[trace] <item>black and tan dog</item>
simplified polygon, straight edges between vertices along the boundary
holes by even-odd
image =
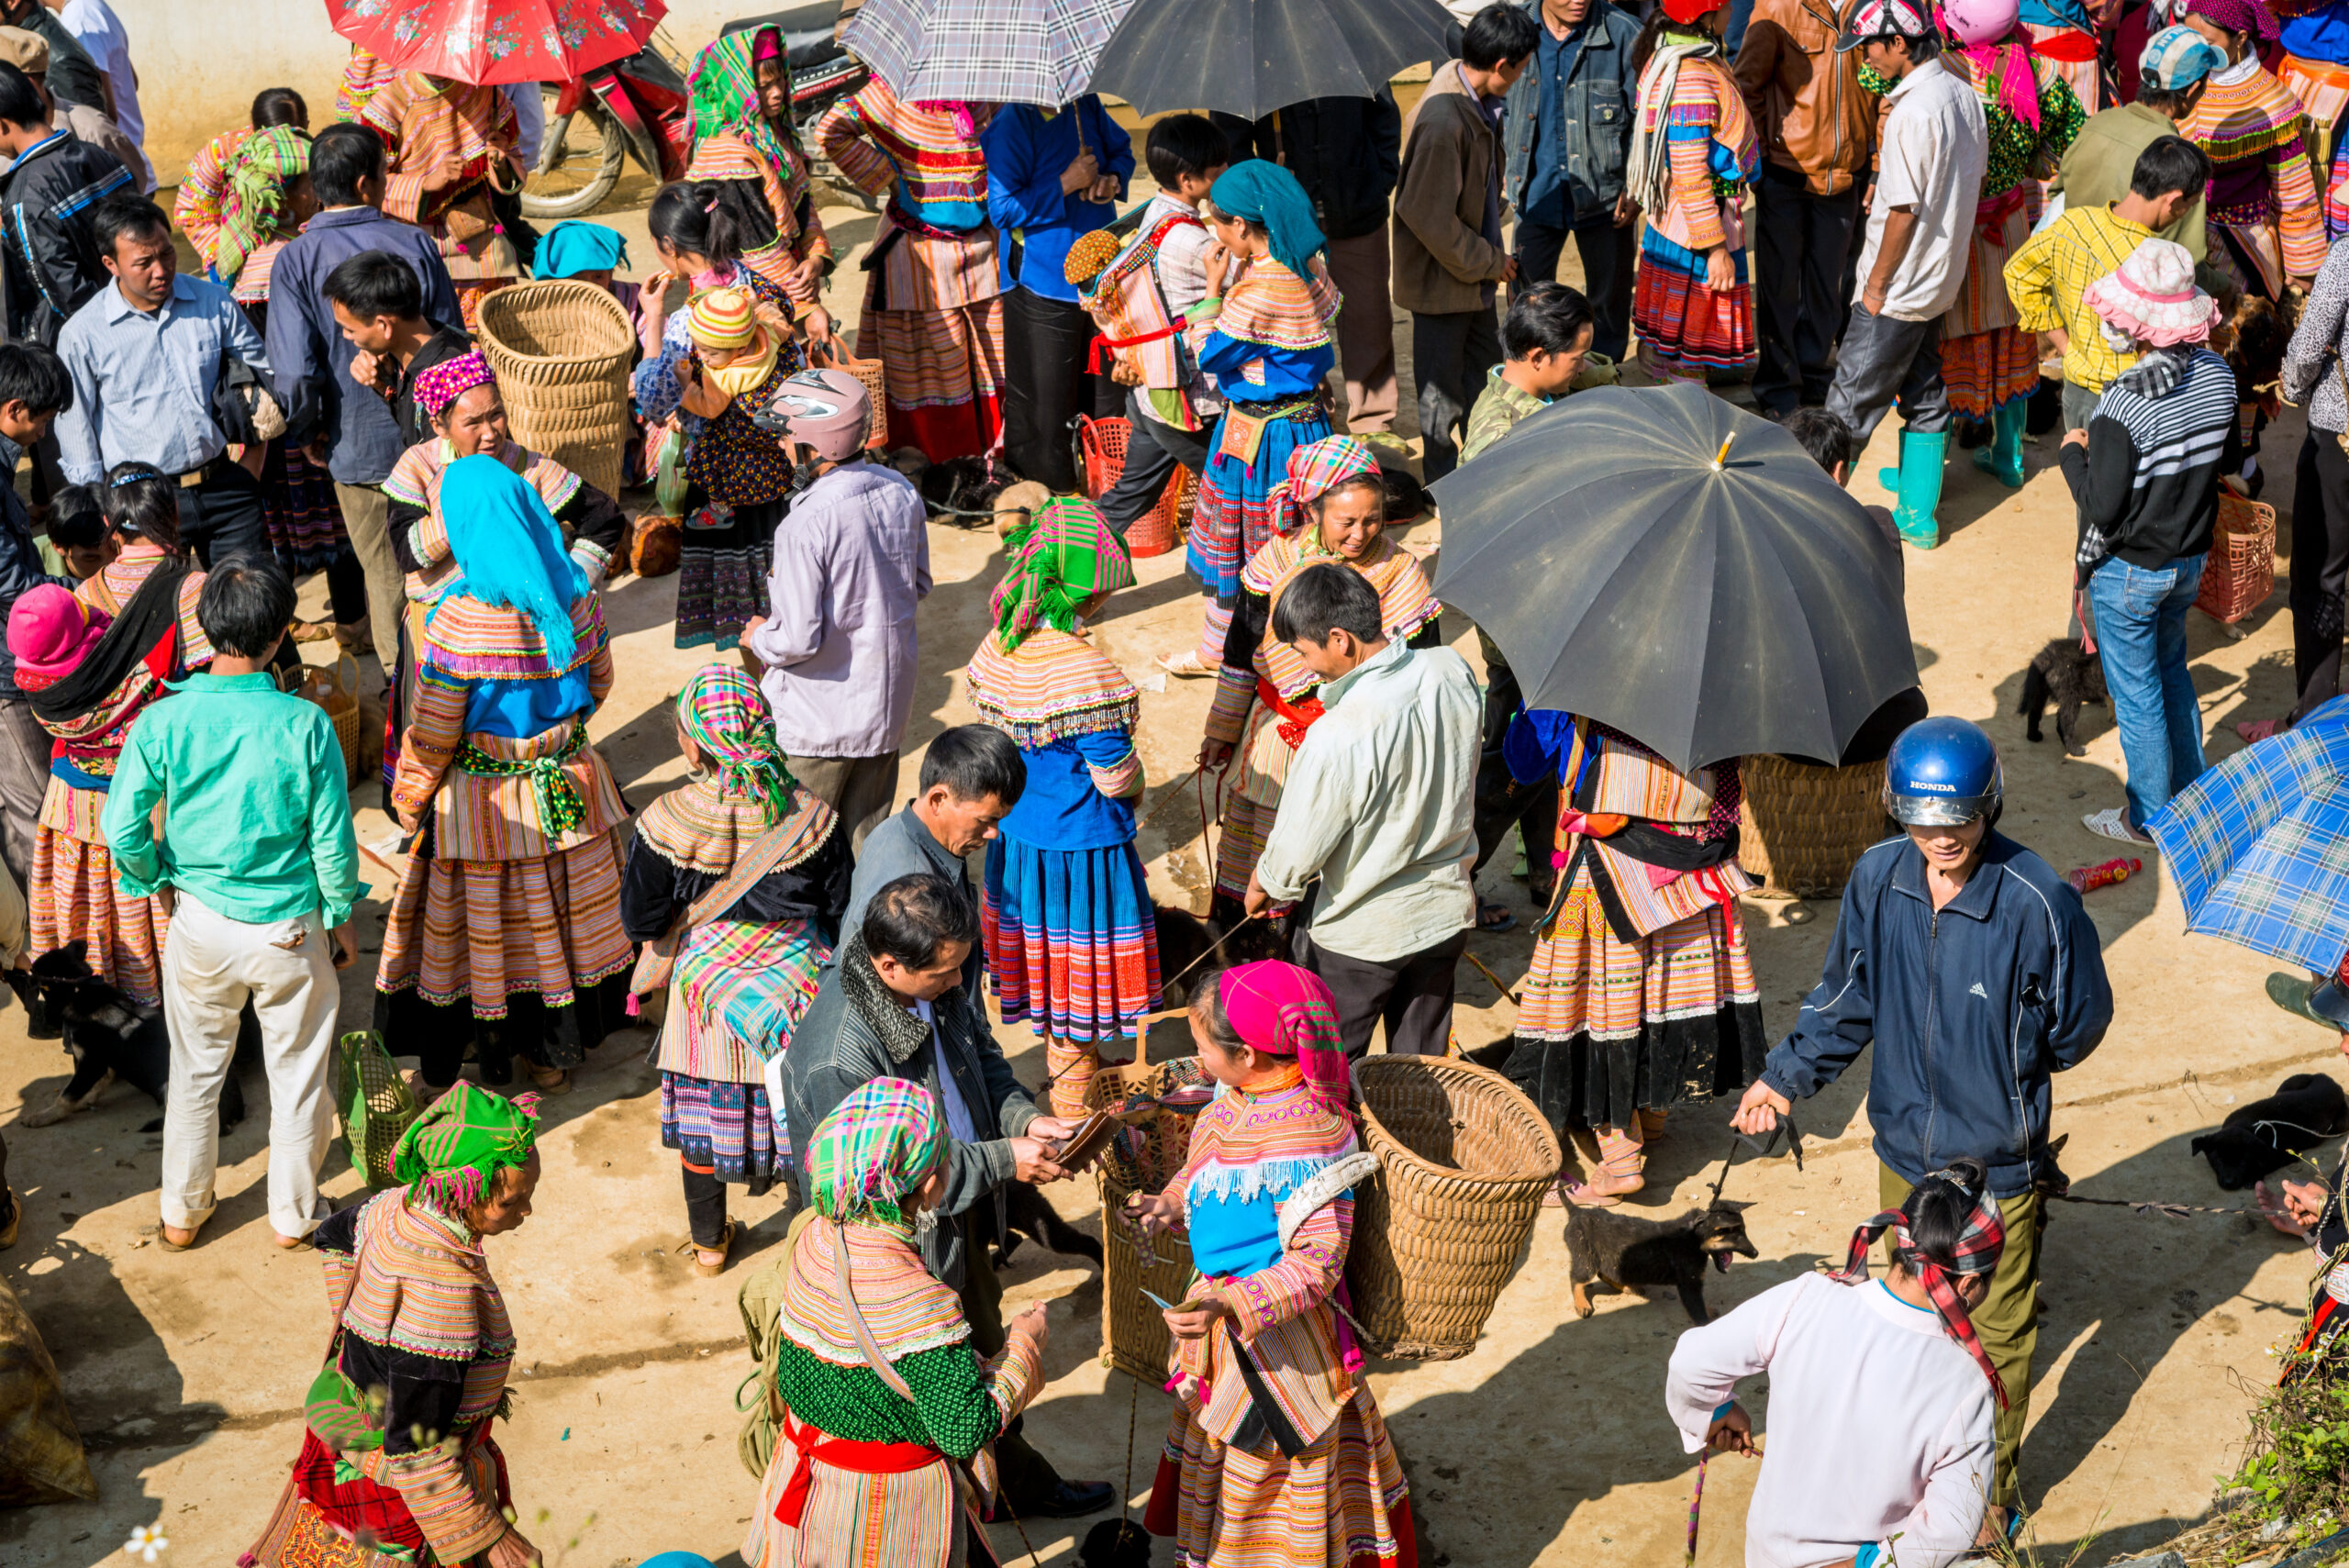
[[[1578,1318],[1587,1318],[1596,1310],[1590,1297],[1595,1285],[1617,1292],[1630,1286],[1675,1286],[1692,1321],[1700,1327],[1709,1320],[1703,1292],[1707,1264],[1726,1273],[1731,1254],[1758,1257],[1741,1218],[1745,1203],[1717,1199],[1706,1209],[1692,1209],[1671,1220],[1650,1220],[1611,1209],[1570,1206],[1564,1239],[1569,1248],[1573,1306]]]
[[[2079,713],[2085,702],[2109,706],[2110,699],[2099,654],[2087,652],[2080,639],[2061,639],[2049,641],[2033,658],[2024,676],[2018,711],[2026,720],[2026,738],[2034,743],[2043,740],[2043,719],[2051,700],[2056,708],[2056,726],[2060,741],[2067,754],[2076,756],[2084,753],[2076,738]]]
[[[160,1106],[165,1103],[170,1076],[171,1044],[161,1009],[142,1006],[95,975],[86,962],[87,942],[77,940],[34,960],[33,982],[48,1015],[61,1027],[63,1043],[74,1061],[73,1074],[50,1105],[21,1118],[27,1128],[51,1125],[97,1105],[108,1085],[118,1079],[144,1092]],[[243,1093],[233,1063],[223,1083],[219,1105],[222,1131],[235,1128],[247,1115]],[[258,1058],[260,1040],[257,1019],[248,1004],[241,1019],[236,1059]],[[160,1118],[142,1127],[143,1131],[160,1130]]]

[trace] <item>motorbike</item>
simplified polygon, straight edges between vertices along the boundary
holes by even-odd
[[[547,121],[538,165],[521,194],[522,211],[531,218],[575,218],[592,212],[611,195],[631,157],[644,172],[663,184],[682,177],[692,154],[692,116],[685,61],[676,57],[657,33],[653,47],[588,72],[576,81],[542,84]],[[724,25],[722,35],[774,26],[784,35],[792,78],[792,108],[817,181],[830,188],[830,199],[877,212],[878,203],[824,159],[804,134],[830,105],[860,89],[869,78],[865,67],[836,41],[841,22],[862,0],[815,0],[789,9],[739,18]]]

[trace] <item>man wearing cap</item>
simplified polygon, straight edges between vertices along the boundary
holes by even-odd
[[[1867,1106],[1884,1207],[1899,1207],[1911,1188],[1957,1158],[1983,1159],[2004,1227],[2006,1251],[1971,1321],[2008,1396],[1997,1418],[1998,1473],[1986,1536],[2018,1506],[2016,1459],[2028,1414],[2035,1340],[2042,1184],[2063,1190],[2049,1142],[2053,1073],[2078,1065],[2101,1041],[2114,1006],[2097,933],[2077,894],[2037,854],[1992,830],[2002,807],[2002,773],[1995,746],[1976,724],[1938,716],[1904,729],[1887,759],[1886,807],[1907,833],[1867,850],[1849,878],[1820,982],[1740,1104],[1731,1125],[1747,1135],[1765,1135],[1801,1100],[1834,1083],[1873,1041]]]
[[[1938,352],[1940,322],[1964,286],[1971,234],[1987,156],[1987,126],[1977,91],[1942,58],[1940,37],[1917,0],[1860,0],[1836,50],[1859,53],[1862,81],[1885,95],[1874,193],[1858,272],[1859,284],[1826,404],[1862,446],[1897,399],[1904,423],[1898,468],[1880,471],[1880,483],[1898,493],[1895,519],[1903,540],[1923,550],[1938,544],[1937,509],[1951,417]]]
[[[740,636],[746,664],[758,677],[793,773],[837,811],[855,850],[896,801],[898,752],[909,717],[917,671],[916,608],[931,588],[925,507],[915,486],[896,470],[863,460],[873,415],[864,386],[845,372],[820,368],[792,375],[760,422],[785,443],[811,479],[774,537],[767,615],[751,618]]]
[[[2127,197],[2137,157],[2156,139],[2176,135],[2202,96],[2210,72],[2224,65],[2224,57],[2192,28],[2178,24],[2160,30],[2149,40],[2139,62],[2141,89],[2137,101],[2092,115],[2063,158],[2054,185],[2069,208],[2103,208]],[[2198,264],[2206,259],[2205,196],[2199,189],[2170,224],[2154,230],[2156,237],[2182,245]]]

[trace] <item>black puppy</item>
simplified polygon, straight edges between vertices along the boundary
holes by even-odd
[[[108,1084],[118,1078],[145,1093],[160,1106],[167,1099],[171,1057],[170,1039],[161,1009],[144,1006],[97,977],[86,962],[87,942],[78,940],[35,959],[31,973],[50,1015],[61,1025],[63,1043],[76,1062],[73,1074],[50,1106],[23,1117],[23,1126],[49,1126],[95,1106]],[[222,1131],[233,1129],[247,1115],[243,1094],[233,1062],[221,1087],[220,1110]],[[258,1022],[249,1004],[241,1018],[236,1059],[259,1054]],[[159,1118],[143,1126],[141,1131],[160,1131]]]
[[[2349,1129],[2349,1099],[2339,1084],[2327,1073],[2301,1073],[2286,1078],[2273,1095],[2239,1107],[2226,1117],[2220,1130],[2193,1139],[2188,1151],[2207,1157],[2221,1189],[2241,1190],[2289,1162],[2296,1154]]]
[[[965,456],[948,459],[923,471],[917,484],[925,501],[934,512],[970,515],[950,516],[950,520],[965,527],[984,526],[991,520],[993,501],[1006,484],[1006,478],[994,473],[985,458]]]
[[[1161,975],[1170,985],[1177,975],[1186,975],[1186,987],[1205,973],[1266,959],[1286,961],[1291,957],[1290,917],[1229,922],[1213,915],[1204,920],[1180,908],[1155,906],[1155,925]],[[1222,945],[1213,957],[1198,962],[1220,941]]]
[[[1078,1568],[1150,1568],[1152,1558],[1152,1538],[1141,1525],[1130,1520],[1105,1519],[1096,1524],[1085,1535],[1077,1551]]]
[[[1741,1216],[1747,1204],[1716,1199],[1708,1209],[1691,1209],[1671,1221],[1648,1220],[1610,1209],[1570,1206],[1565,1235],[1569,1251],[1573,1306],[1578,1318],[1588,1318],[1595,1309],[1589,1296],[1595,1284],[1617,1291],[1628,1286],[1675,1286],[1692,1321],[1700,1327],[1709,1321],[1703,1293],[1706,1263],[1726,1273],[1731,1253],[1757,1258]]]
[[[1101,1243],[1068,1224],[1034,1186],[1016,1181],[1007,1186],[1007,1233],[990,1249],[995,1264],[999,1268],[1006,1264],[1023,1239],[1032,1240],[1060,1254],[1087,1258],[1097,1265],[1104,1262]]]
[[[2049,641],[2033,658],[2025,673],[2018,712],[2026,718],[2026,737],[2034,743],[2043,740],[2042,719],[2051,699],[2055,705],[2059,739],[2068,755],[2080,755],[2084,750],[2075,741],[2078,715],[2084,703],[2110,704],[2100,656],[2084,651],[2080,639],[2061,639]]]

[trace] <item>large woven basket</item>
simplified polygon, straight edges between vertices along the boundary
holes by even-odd
[[[628,315],[610,294],[597,285],[575,280],[548,280],[499,289],[480,303],[481,349],[495,373],[515,441],[554,459],[610,497],[618,495],[622,473],[622,448],[629,435],[628,376],[635,339]]]
[[[1766,897],[1831,898],[1839,896],[1861,853],[1891,833],[1882,803],[1886,768],[1882,761],[1833,769],[1792,762],[1776,756],[1757,754],[1741,760],[1743,792],[1737,860],[1741,867],[1762,883],[1755,895]]]
[[[2216,528],[2195,605],[2224,625],[2232,625],[2248,616],[2270,596],[2275,587],[2275,539],[2277,518],[2274,506],[2240,496],[2221,485]]]
[[[1558,1140],[1534,1104],[1499,1074],[1457,1059],[1380,1054],[1354,1065],[1364,1147],[1380,1159],[1380,1173],[1358,1186],[1347,1275],[1354,1316],[1372,1351],[1384,1356],[1412,1360],[1453,1360],[1469,1353],[1526,1247],[1562,1160]]]
[[[1141,1293],[1145,1287],[1170,1302],[1183,1302],[1195,1273],[1191,1251],[1181,1233],[1162,1234],[1148,1242],[1156,1262],[1146,1263],[1117,1216],[1133,1191],[1105,1173],[1101,1178],[1104,1260],[1104,1297],[1101,1363],[1157,1386],[1167,1379],[1172,1337],[1160,1308]]]

